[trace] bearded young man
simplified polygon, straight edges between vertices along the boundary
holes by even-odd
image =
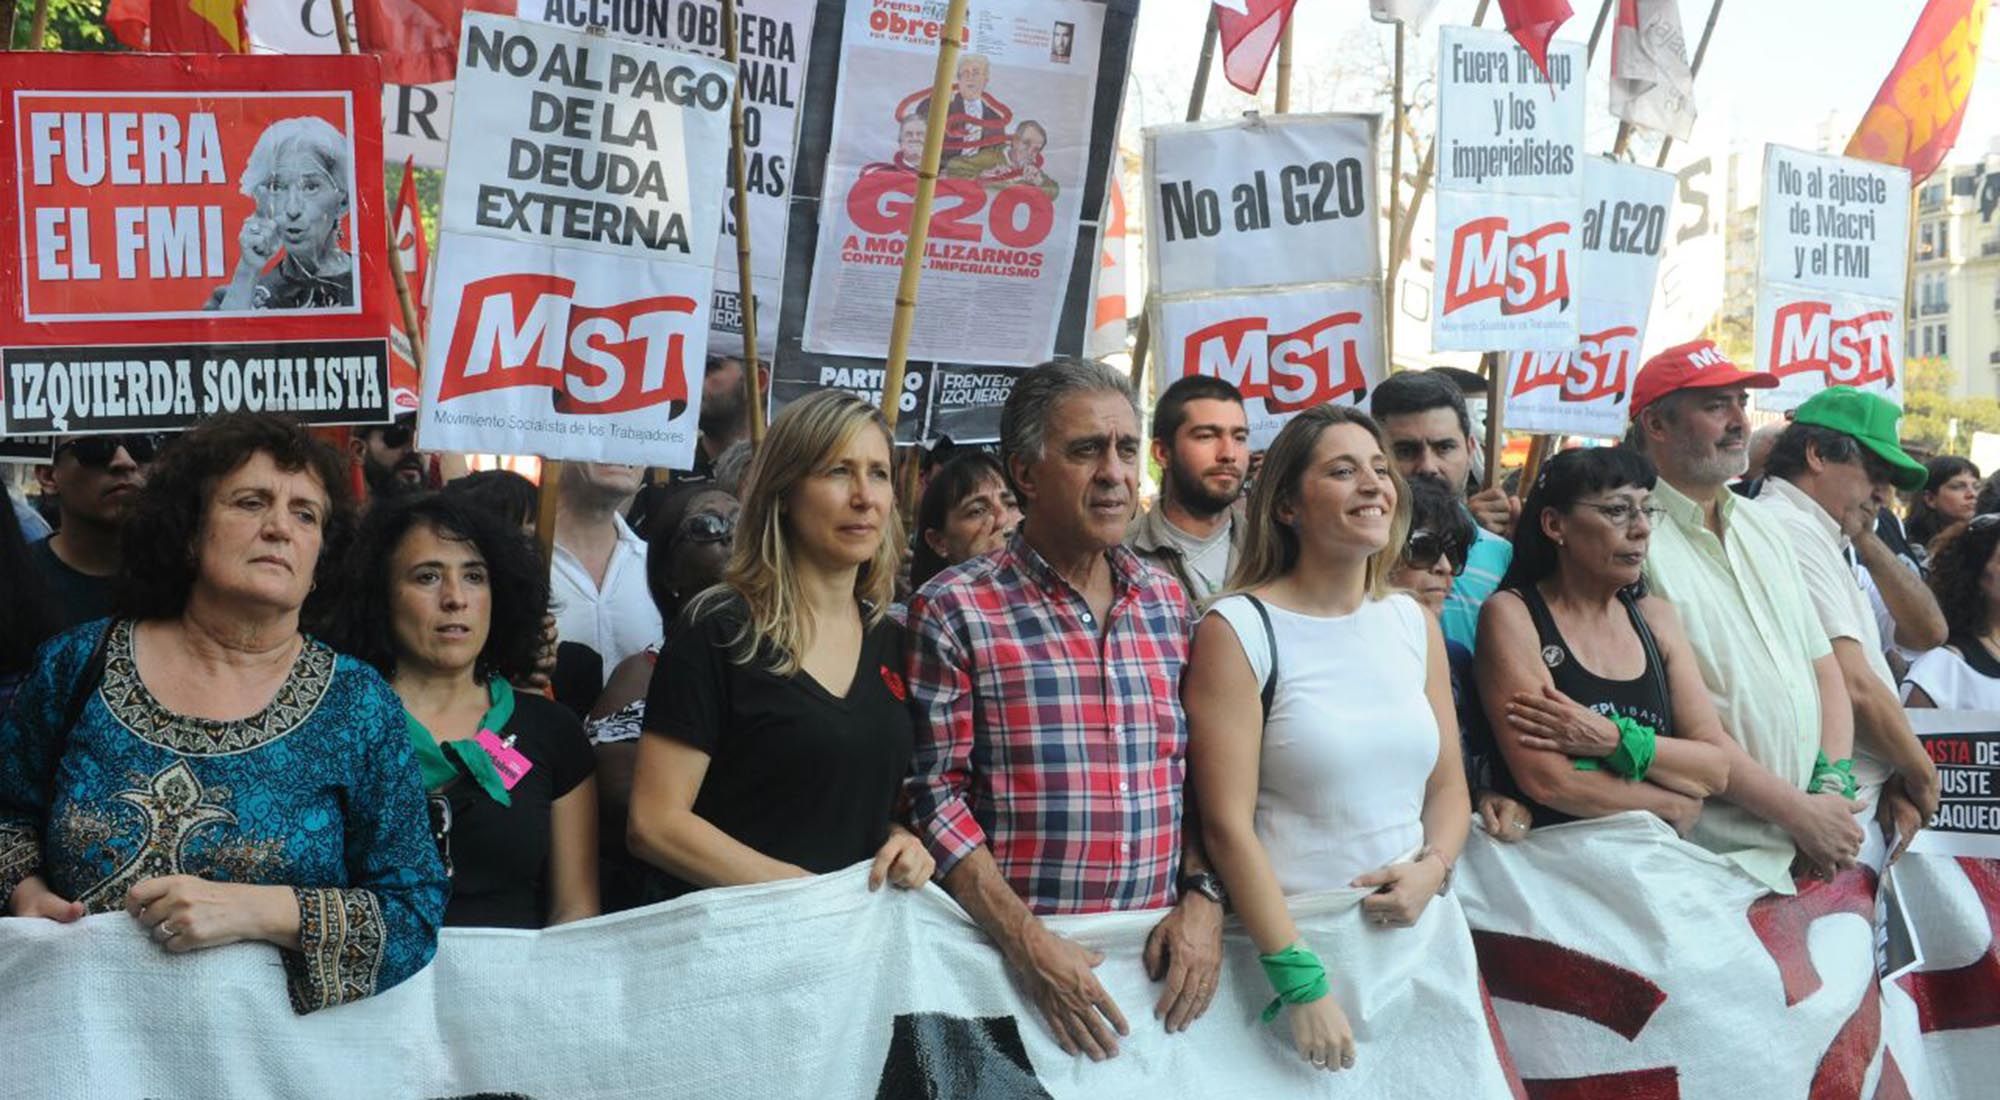
[[[1228,380],[1194,374],[1174,382],[1161,396],[1153,413],[1151,452],[1163,475],[1159,503],[1128,526],[1124,541],[1137,555],[1176,578],[1191,603],[1203,601],[1224,586],[1241,544],[1233,506],[1242,493],[1249,455],[1249,432],[1241,393]]]

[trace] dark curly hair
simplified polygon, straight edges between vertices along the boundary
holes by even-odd
[[[228,413],[209,418],[167,444],[153,463],[121,532],[123,570],[114,590],[114,611],[120,618],[165,619],[181,615],[197,578],[196,549],[211,494],[219,480],[238,470],[260,452],[270,457],[279,469],[289,473],[308,472],[320,482],[330,505],[322,527],[322,543],[314,571],[314,591],[308,598],[301,618],[312,622],[320,608],[335,597],[330,580],[353,529],[354,509],[345,461],[332,446],[313,437],[303,425],[289,417],[258,413]]]
[[[474,675],[483,682],[496,675],[512,682],[534,673],[550,597],[546,570],[532,541],[491,511],[472,507],[463,495],[431,492],[376,502],[363,521],[348,558],[341,599],[328,624],[324,639],[336,649],[366,662],[387,677],[395,672],[398,654],[393,634],[390,563],[406,536],[420,524],[453,541],[470,541],[487,566],[491,603],[487,641],[475,661]]]
[[[1978,637],[1989,628],[1986,599],[1981,592],[1981,578],[2000,541],[2000,524],[1993,515],[1980,515],[1970,521],[1953,524],[1937,536],[1931,545],[1928,582],[1946,618],[1949,638],[1956,641]]]

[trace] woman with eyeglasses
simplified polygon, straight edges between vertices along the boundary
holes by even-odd
[[[601,835],[600,856],[603,902],[607,911],[616,911],[658,900],[659,874],[627,852],[624,841],[632,782],[645,715],[646,697],[661,646],[650,646],[619,664],[594,704],[584,727],[598,759]],[[720,582],[728,562],[741,509],[736,497],[708,481],[673,486],[655,503],[648,521],[647,584],[670,641],[688,599]]]
[[[708,888],[828,873],[872,859],[869,887],[919,888],[930,880],[935,864],[922,843],[894,817],[914,748],[913,716],[905,701],[901,631],[887,618],[901,542],[892,486],[890,432],[876,407],[850,394],[828,389],[786,406],[757,450],[744,486],[741,523],[721,584],[694,596],[681,611],[649,685],[626,838],[635,855],[665,872],[668,897]]]
[[[402,703],[405,731],[430,796],[433,829],[451,877],[452,894],[443,921],[448,926],[538,928],[598,915],[597,814],[593,757],[576,718],[560,704],[510,685],[533,670],[548,600],[546,572],[532,544],[499,515],[466,508],[455,496],[430,493],[377,502],[365,519],[348,560],[348,576],[328,639],[385,675]]]
[[[1530,807],[1536,827],[1637,809],[1653,812],[1686,836],[1706,800],[1726,787],[1728,761],[1718,745],[1725,735],[1676,612],[1666,601],[1639,593],[1641,572],[1657,510],[1650,501],[1657,474],[1646,458],[1628,449],[1600,447],[1564,452],[1546,461],[1523,507],[1511,565],[1479,617],[1477,685],[1509,777]]]
[[[54,534],[29,548],[37,576],[51,596],[60,629],[108,616],[112,610],[113,581],[123,568],[122,530],[131,506],[144,484],[146,469],[158,453],[160,438],[152,434],[67,437],[56,443],[52,464],[36,468],[42,496],[57,502],[58,523]]]
[[[1392,586],[1410,593],[1434,619],[1439,618],[1457,577],[1464,572],[1467,551],[1476,537],[1474,522],[1456,494],[1435,478],[1417,478],[1406,484],[1411,504],[1411,530],[1388,580]],[[1493,738],[1478,697],[1472,651],[1448,637],[1444,642],[1461,742],[1464,769],[1482,829],[1503,842],[1518,839],[1532,822],[1530,810],[1513,798],[1494,789]]]
[[[1933,542],[1928,579],[1948,624],[1948,644],[1918,657],[1908,671],[1902,693],[1906,707],[2000,711],[2000,514],[1988,513],[1946,528]]]

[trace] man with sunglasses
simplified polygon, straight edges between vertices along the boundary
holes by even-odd
[[[387,499],[422,489],[425,470],[422,457],[415,447],[414,416],[404,416],[387,425],[366,425],[355,428],[349,441],[349,452],[354,462],[361,466],[370,500]]]
[[[1899,700],[1897,677],[1889,667],[1874,607],[1849,562],[1850,551],[1871,577],[1894,618],[1895,642],[1920,652],[1946,643],[1946,618],[1929,588],[1876,533],[1876,517],[1895,490],[1913,491],[1925,487],[1928,471],[1899,447],[1900,408],[1884,398],[1846,386],[1834,386],[1804,401],[1771,447],[1758,505],[1777,518],[1785,531],[1819,623],[1829,639],[1853,704],[1857,745],[1851,776],[1863,789],[1887,782],[1883,808],[1885,829],[1893,833],[1897,856],[1938,807],[1939,783],[1935,767],[1912,730]]]
[[[160,439],[151,435],[94,435],[59,438],[51,465],[37,468],[42,495],[56,501],[59,522],[54,534],[30,548],[31,557],[55,604],[63,629],[110,615],[112,581],[122,568],[120,538],[124,522],[144,483],[145,471],[157,453]]]

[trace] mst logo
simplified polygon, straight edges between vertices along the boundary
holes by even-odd
[[[1574,352],[1526,352],[1517,359],[1514,385],[1511,396],[1518,398],[1549,386],[1559,386],[1560,399],[1565,402],[1589,402],[1610,396],[1614,405],[1624,400],[1639,352],[1638,330],[1631,326],[1620,326],[1598,333],[1583,336]]]
[[[684,367],[684,347],[696,302],[687,296],[658,296],[598,307],[576,304],[574,281],[543,274],[496,275],[465,285],[438,401],[514,387],[546,387],[553,391],[555,411],[572,414],[620,413],[667,403],[670,418],[680,415],[688,401]]]
[[[1782,377],[1800,374],[1821,373],[1829,385],[1862,386],[1879,382],[1891,387],[1896,384],[1895,346],[1897,337],[1893,311],[1884,310],[1869,311],[1845,318],[1835,318],[1830,302],[1803,301],[1782,306],[1775,312],[1768,360],[1772,374]]]
[[[1554,302],[1566,307],[1571,297],[1564,244],[1572,230],[1568,222],[1554,222],[1522,234],[1509,234],[1507,218],[1497,216],[1471,220],[1458,227],[1452,242],[1443,310],[1446,315],[1483,300],[1498,299],[1502,316],[1532,313]]]
[[[1214,375],[1234,383],[1247,399],[1262,398],[1269,413],[1291,412],[1342,398],[1358,402],[1368,391],[1359,356],[1364,333],[1363,316],[1358,310],[1330,314],[1291,332],[1270,333],[1268,317],[1255,316],[1219,322],[1190,334],[1183,344],[1182,373]]]

